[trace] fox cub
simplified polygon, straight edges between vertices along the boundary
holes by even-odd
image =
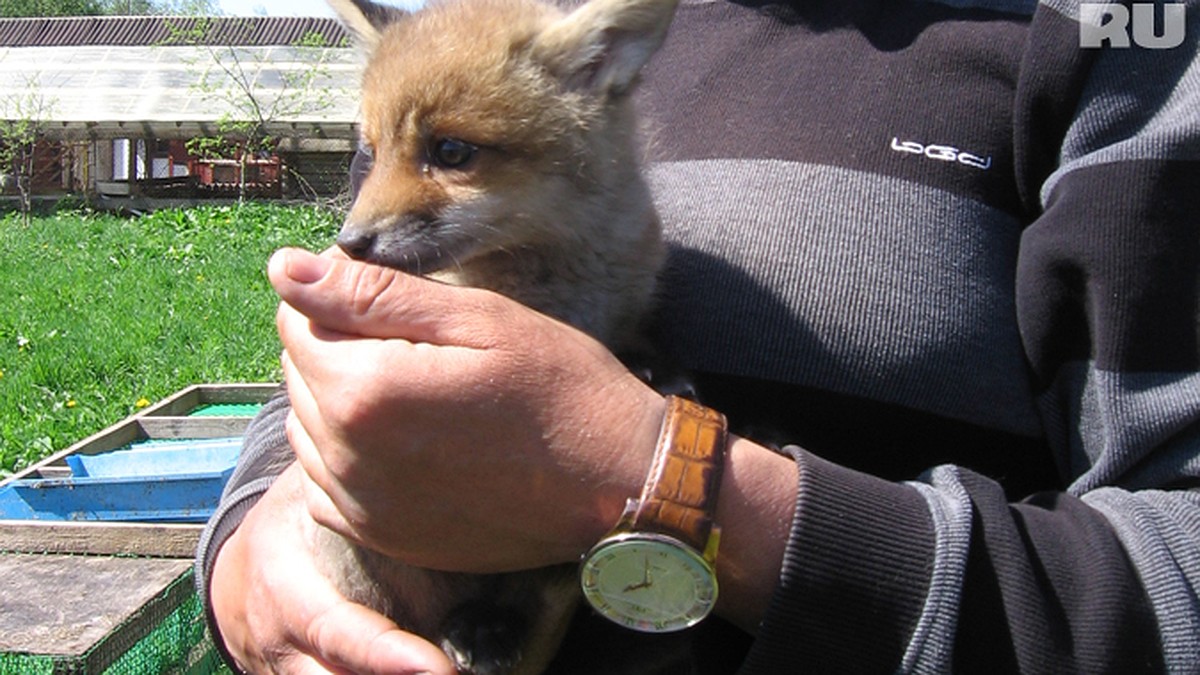
[[[664,253],[659,221],[640,170],[636,120],[629,96],[641,69],[661,44],[675,10],[676,0],[592,0],[569,13],[535,0],[442,0],[411,14],[363,0],[327,0],[367,54],[361,105],[361,147],[373,160],[336,243],[350,256],[451,283],[492,289],[588,332],[618,354],[638,351]],[[320,543],[326,570],[348,596],[388,614],[400,625],[439,643],[463,673],[517,675],[543,672],[555,653],[579,597],[574,566],[499,575],[446,574],[406,566],[356,546],[326,530]]]

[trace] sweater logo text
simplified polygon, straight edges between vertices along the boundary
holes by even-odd
[[[955,163],[983,170],[991,169],[992,157],[977,154],[965,151],[953,146],[941,144],[923,144],[919,142],[907,140],[902,141],[897,137],[893,137],[891,141],[891,147],[893,151],[922,156],[932,160]]]

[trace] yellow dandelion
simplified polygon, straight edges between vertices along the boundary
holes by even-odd
[[[150,405],[150,401],[144,397],[138,399],[135,403],[135,407],[139,409],[145,408]]]
[[[77,406],[77,401],[73,399],[68,399],[64,405],[68,408],[73,408]]]

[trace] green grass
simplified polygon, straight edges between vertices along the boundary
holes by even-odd
[[[276,381],[280,376],[274,314],[277,300],[264,275],[269,253],[284,245],[325,248],[336,234],[338,216],[321,209],[248,204],[240,207],[207,207],[159,212],[134,218],[74,212],[34,218],[27,227],[17,215],[0,218],[0,476],[11,473],[116,422],[146,405],[194,383]]]

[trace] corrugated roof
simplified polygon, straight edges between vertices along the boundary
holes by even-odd
[[[348,35],[341,25],[333,18],[305,17],[99,17],[34,18],[0,19],[0,47],[97,46],[151,46],[178,43],[177,36],[195,31],[203,35],[202,43],[211,45],[274,46],[294,45],[307,35],[315,33],[323,36],[328,46],[347,44]]]
[[[253,106],[268,111],[271,132],[280,136],[354,138],[362,54],[353,48],[293,46],[284,36],[280,44],[182,46],[89,44],[0,47],[0,118],[25,119],[33,109],[50,136],[57,138],[154,136],[168,138],[214,135],[223,120],[254,119]],[[290,25],[303,36],[306,23],[291,21]],[[244,86],[253,87],[253,105],[247,102]],[[275,36],[288,35],[277,30]]]

